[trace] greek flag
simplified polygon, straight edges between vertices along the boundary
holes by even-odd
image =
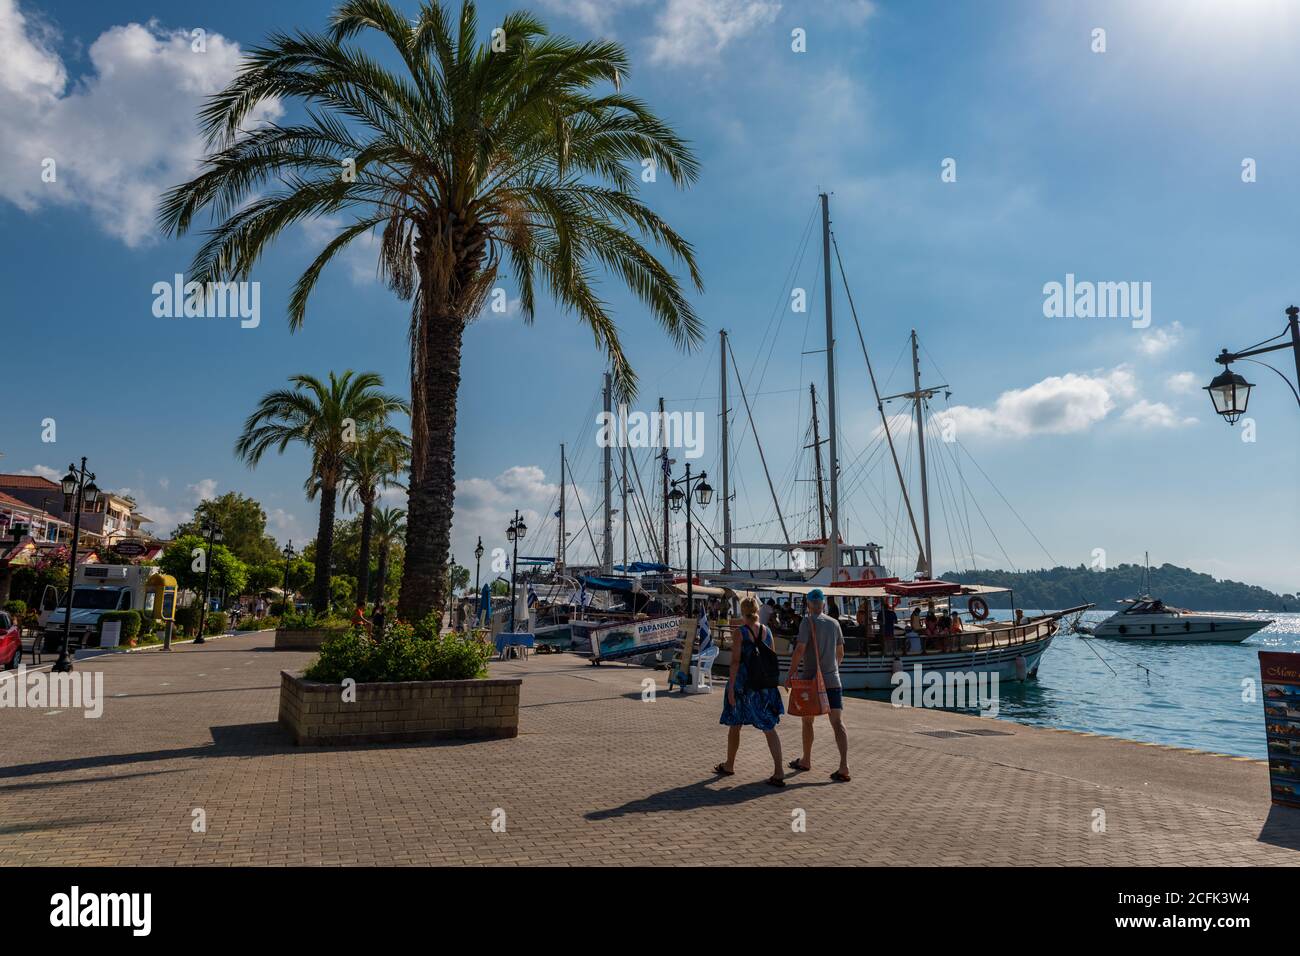
[[[713,643],[707,621],[707,615],[706,610],[702,608],[699,617],[697,635],[697,653],[702,654],[709,649],[713,647]]]

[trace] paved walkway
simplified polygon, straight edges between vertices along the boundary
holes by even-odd
[[[205,645],[99,658],[78,667],[104,672],[106,704],[101,719],[85,719],[80,711],[0,709],[0,864],[731,864],[1300,864],[1300,813],[1269,809],[1267,771],[1263,764],[951,714],[895,709],[884,703],[847,701],[853,783],[831,784],[834,744],[824,720],[814,753],[814,772],[794,777],[783,791],[762,785],[770,767],[761,735],[746,730],[734,778],[716,779],[709,770],[724,754],[719,695],[641,699],[641,680],[664,673],[612,665],[597,668],[564,654],[493,665],[495,674],[524,676],[520,737],[503,741],[318,749],[292,747],[276,723],[279,670],[304,667],[310,655],[270,651],[270,633],[225,637]],[[785,722],[780,730],[790,759],[798,742],[797,724]],[[194,810],[204,811],[206,833],[193,832]],[[491,827],[504,810],[505,833]],[[1106,832],[1093,832],[1102,811]]]

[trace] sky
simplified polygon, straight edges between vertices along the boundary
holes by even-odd
[[[1276,336],[1300,290],[1296,270],[1300,117],[1294,87],[1300,4],[1281,0],[1084,3],[708,0],[531,0],[554,32],[623,42],[634,67],[623,88],[646,101],[693,144],[702,175],[684,191],[662,176],[640,183],[641,196],[694,244],[706,287],[691,297],[707,328],[698,349],[683,353],[612,277],[600,285],[640,379],[634,409],[698,413],[703,429],[698,459],[677,448],[675,474],[689,461],[720,489],[719,329],[727,329],[739,374],[729,373],[735,540],[776,542],[782,536],[753,434],[756,427],[792,540],[816,534],[808,387],[817,386],[822,437],[828,428],[818,193],[825,191],[853,305],[884,395],[910,389],[909,332],[920,336],[923,386],[940,385],[928,417],[935,570],[1140,562],[1173,563],[1282,591],[1296,592],[1300,407],[1273,370],[1236,365],[1256,385],[1246,422],[1231,429],[1213,413],[1202,387],[1219,371],[1213,356]],[[259,265],[260,322],[155,316],[153,286],[185,271],[199,240],[163,238],[152,224],[158,194],[192,174],[203,151],[194,114],[235,72],[242,52],[275,31],[324,28],[330,2],[84,2],[0,0],[0,334],[7,386],[0,421],[0,470],[56,475],[84,454],[102,487],[130,493],[165,535],[205,497],[237,490],[263,502],[274,535],[299,547],[314,534],[316,509],[301,493],[309,462],[300,448],[247,469],[231,449],[257,399],[299,372],[377,370],[392,391],[408,394],[407,306],[378,282],[364,242],[324,274],[300,332],[289,333],[284,309],[294,281],[337,223],[311,222],[292,229]],[[467,329],[460,400],[454,554],[466,565],[479,535],[491,553],[517,507],[530,525],[525,552],[554,555],[560,443],[570,459],[569,560],[588,560],[599,533],[599,392],[604,363],[587,330],[548,302],[524,325],[510,275],[499,276],[504,313],[486,312]],[[833,291],[842,531],[848,543],[881,542],[889,567],[907,574],[916,559],[840,272]],[[1050,283],[1130,283],[1140,315],[1049,315]],[[891,425],[914,500],[919,493],[912,429],[901,416]],[[483,38],[517,3],[480,3]],[[630,557],[648,557],[643,520],[630,522]],[[259,123],[293,118],[294,105],[265,105]],[[632,451],[645,486],[654,480],[649,450]],[[698,518],[721,538],[718,497]],[[1263,357],[1294,380],[1289,353]]]

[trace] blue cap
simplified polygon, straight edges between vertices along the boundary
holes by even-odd
[[[806,594],[806,599],[809,601],[813,601],[824,602],[825,596],[823,591],[819,588],[815,588]]]

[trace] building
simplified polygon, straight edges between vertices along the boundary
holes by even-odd
[[[81,545],[86,546],[110,547],[121,539],[139,537],[153,540],[153,536],[142,526],[152,523],[152,519],[136,510],[136,502],[129,496],[102,490],[95,503],[84,503],[80,523]],[[70,528],[73,517],[71,510],[72,502],[64,495],[60,485],[41,476],[0,474],[0,493],[52,515],[58,515]]]

